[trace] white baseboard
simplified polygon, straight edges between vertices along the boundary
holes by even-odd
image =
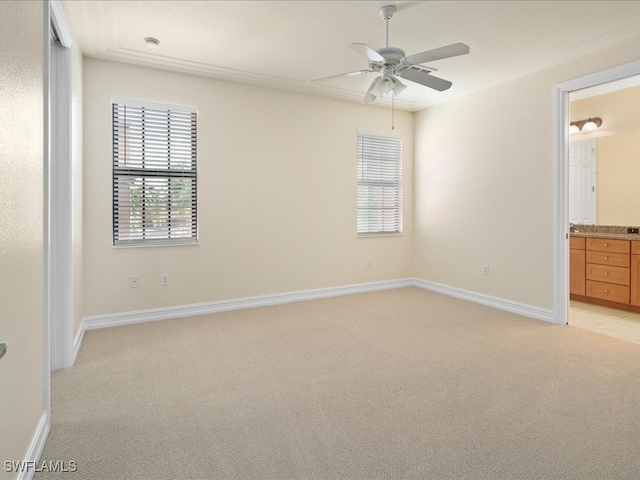
[[[259,296],[171,307],[84,317],[74,341],[74,361],[78,353],[85,331],[88,330],[128,325],[147,322],[215,313],[234,310],[266,306],[359,293],[410,287],[417,287],[529,317],[553,323],[554,319],[553,311],[448,286],[416,278],[394,280],[317,289],[286,293]]]
[[[502,310],[551,323],[555,323],[553,311],[549,309],[545,309],[479,293],[447,286],[437,283],[424,280],[417,278],[413,278],[413,285],[420,288],[458,298]]]
[[[42,453],[49,432],[50,426],[48,413],[45,410],[42,414],[26,455],[24,463],[28,465],[33,465],[38,462]],[[35,472],[33,468],[24,468],[23,470],[18,472],[17,480],[31,480]]]
[[[81,328],[83,334],[85,330],[127,325],[153,321],[215,313],[234,310],[266,306],[352,294],[369,292],[399,288],[412,287],[413,279],[399,279],[395,280],[325,288],[278,294],[267,295],[179,306],[103,315],[89,316],[84,318]]]
[[[73,350],[73,360],[72,367],[75,362],[83,339],[86,328],[85,327],[85,322],[84,318],[83,318],[74,339]]]

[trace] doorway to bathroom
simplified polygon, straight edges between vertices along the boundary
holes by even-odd
[[[568,325],[630,341],[640,343],[640,312],[628,308],[634,303],[633,292],[640,287],[634,280],[640,261],[634,266],[634,240],[639,241],[636,250],[640,247],[640,236],[627,235],[627,227],[640,226],[640,193],[634,184],[634,179],[640,178],[640,164],[634,160],[640,157],[640,121],[635,113],[640,107],[640,75],[634,75],[568,92],[568,118],[565,122],[574,125],[570,131],[566,161],[568,168],[568,220],[570,226],[576,225],[575,232],[570,234]],[[613,248],[614,242],[616,247],[627,248],[628,252],[601,256],[599,249]],[[592,118],[598,118],[597,127],[591,130],[575,128],[576,124],[580,126]],[[608,295],[616,295],[615,301],[609,301]],[[610,262],[622,262],[615,265]]]

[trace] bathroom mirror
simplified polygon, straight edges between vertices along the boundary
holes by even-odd
[[[570,181],[569,188],[570,204],[574,204],[573,223],[622,226],[640,226],[640,117],[637,113],[640,109],[640,77],[634,77],[622,81],[601,85],[570,94],[570,117],[572,121],[594,117],[601,117],[602,125],[594,132],[570,135],[570,151],[574,158],[570,160]],[[589,151],[592,147],[594,156],[593,167],[589,167]],[[581,214],[582,222],[575,217],[575,210],[585,210]],[[583,221],[595,217],[595,221]],[[576,161],[576,155],[582,157]],[[576,144],[580,145],[578,150]]]

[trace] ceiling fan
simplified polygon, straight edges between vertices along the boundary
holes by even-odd
[[[323,81],[346,76],[353,76],[368,73],[379,73],[380,75],[372,81],[362,101],[364,103],[372,103],[378,96],[393,92],[394,96],[402,92],[406,87],[399,78],[405,79],[439,91],[444,91],[452,86],[453,83],[430,74],[438,69],[422,65],[424,63],[462,55],[469,53],[470,48],[462,43],[456,43],[407,56],[401,48],[389,47],[389,21],[393,16],[396,10],[394,6],[390,5],[379,8],[379,13],[385,22],[385,47],[377,50],[364,43],[349,43],[349,47],[368,58],[369,62],[369,69],[363,69],[311,80],[306,83]]]

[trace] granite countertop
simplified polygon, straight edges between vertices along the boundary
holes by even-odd
[[[570,236],[574,237],[585,238],[599,238],[608,239],[629,240],[633,240],[640,241],[640,234],[611,233],[605,232],[581,232],[571,232]]]
[[[574,237],[589,238],[597,238],[640,241],[640,234],[628,234],[628,226],[589,225],[574,224],[576,232],[571,232],[570,235]],[[630,227],[638,228],[635,225]]]

